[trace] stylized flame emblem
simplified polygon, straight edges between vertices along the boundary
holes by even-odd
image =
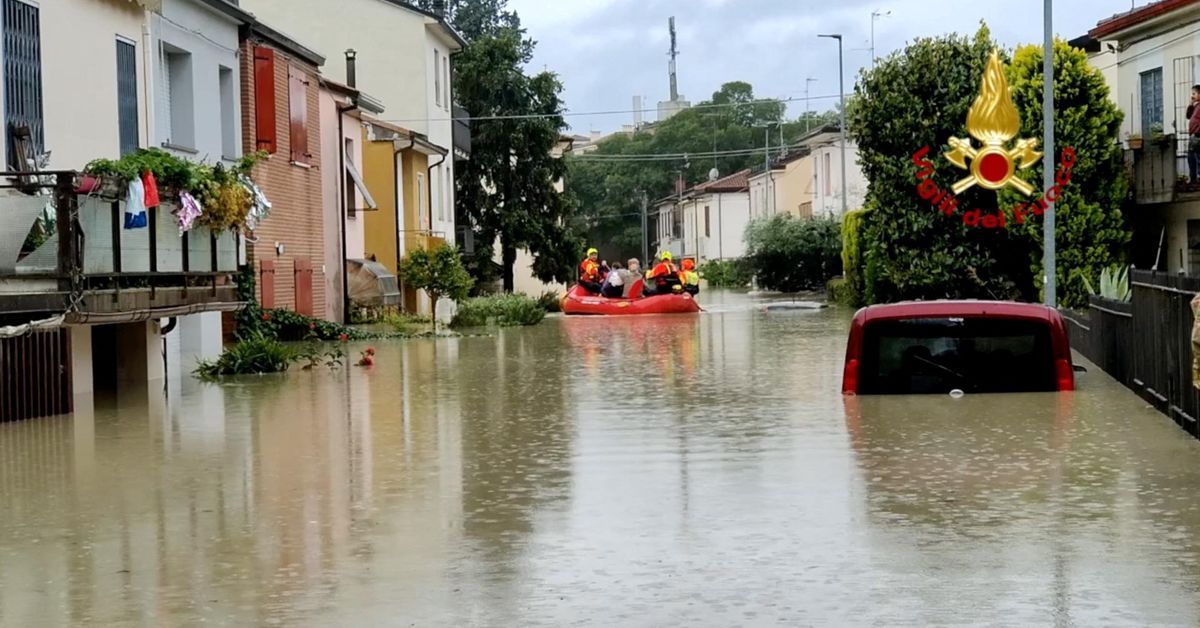
[[[970,139],[951,137],[949,141],[950,150],[946,153],[947,159],[959,168],[970,171],[971,175],[955,183],[952,187],[953,193],[958,194],[974,185],[993,190],[998,190],[1010,185],[1026,195],[1032,194],[1036,188],[1014,174],[1017,168],[1026,169],[1038,162],[1043,155],[1036,150],[1039,142],[1035,139],[1019,139],[1011,150],[1004,145],[1019,133],[1020,122],[998,53],[993,49],[984,72],[980,93],[968,113],[967,128],[970,135],[984,144],[982,148],[976,150]],[[970,166],[965,162],[971,160]]]

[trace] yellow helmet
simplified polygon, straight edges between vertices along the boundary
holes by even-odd
[[[660,259],[664,261],[672,261],[672,254],[668,251],[663,251],[660,256]]]
[[[587,255],[589,256],[594,254],[598,254],[598,250],[595,248],[589,248],[587,251]]]

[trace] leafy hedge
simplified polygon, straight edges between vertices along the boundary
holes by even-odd
[[[779,214],[769,218],[753,221],[748,225],[745,237],[747,253],[759,285],[765,289],[789,292],[823,288],[828,280],[842,272],[841,249],[841,227],[837,221],[829,218],[800,219],[788,214]]]
[[[708,261],[700,266],[699,273],[711,288],[744,288],[749,285],[754,275],[754,268],[751,260],[744,258]]]
[[[331,340],[360,340],[368,339],[372,335],[347,326],[302,315],[289,310],[276,309],[266,310],[262,309],[257,301],[256,278],[252,265],[245,265],[240,271],[237,284],[238,298],[247,305],[235,314],[236,326],[236,339],[241,340],[256,340],[264,337],[284,341],[294,341],[306,339]]]
[[[522,294],[504,294],[492,296],[467,299],[459,304],[457,313],[451,323],[452,327],[460,328],[479,327],[494,323],[499,326],[520,326],[535,325],[544,319],[546,311],[542,303],[538,300]]]
[[[195,371],[196,375],[202,379],[211,381],[230,375],[280,373],[287,371],[296,362],[307,362],[306,368],[313,368],[323,364],[331,369],[341,366],[344,354],[340,347],[326,352],[321,352],[313,346],[302,348],[287,345],[260,332],[244,339],[225,349],[216,360],[200,362]]]
[[[866,221],[866,209],[852,210],[845,214],[842,221],[842,253],[843,279],[836,291],[830,289],[829,298],[839,303],[852,306],[861,305],[864,301],[863,257],[861,244],[862,234]]]

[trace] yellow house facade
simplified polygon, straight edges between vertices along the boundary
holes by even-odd
[[[363,177],[371,194],[378,203],[379,210],[367,213],[364,219],[364,241],[365,257],[378,262],[391,271],[398,271],[399,261],[413,249],[433,247],[446,241],[446,233],[433,230],[435,216],[429,188],[429,173],[448,158],[448,150],[429,141],[425,135],[393,124],[366,117],[363,132]],[[411,287],[404,285],[400,276],[406,311],[431,314],[431,306],[427,297]]]

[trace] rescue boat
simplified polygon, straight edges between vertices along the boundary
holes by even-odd
[[[561,311],[567,315],[628,315],[697,313],[703,310],[691,294],[677,293],[631,298],[609,298],[592,294],[577,284],[561,297],[560,304]],[[642,286],[638,282],[630,293],[640,295]]]

